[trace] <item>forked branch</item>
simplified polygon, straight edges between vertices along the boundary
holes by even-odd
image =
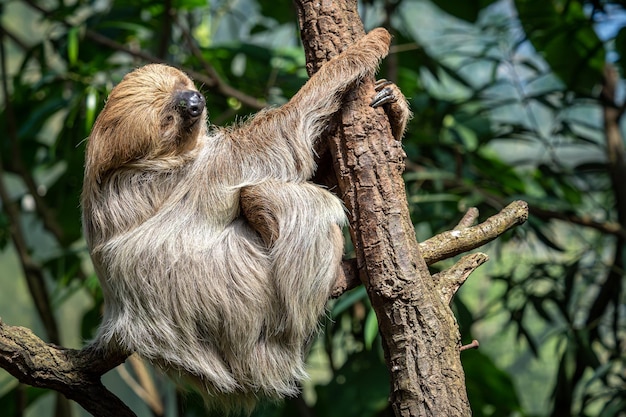
[[[478,211],[474,208],[470,208],[458,225],[453,230],[441,233],[419,244],[420,251],[427,265],[431,265],[477,248],[487,244],[514,227],[523,224],[528,218],[529,207],[525,201],[514,201],[499,212],[478,225],[472,226],[478,216]],[[448,304],[460,286],[476,268],[487,261],[488,257],[483,254],[473,254],[462,258],[453,266],[433,276],[444,301]],[[355,259],[345,260],[343,266],[343,275],[337,280],[332,296],[337,297],[361,284]]]

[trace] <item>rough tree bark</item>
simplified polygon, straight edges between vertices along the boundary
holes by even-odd
[[[471,414],[465,388],[464,375],[460,360],[460,337],[457,324],[448,304],[460,281],[449,291],[449,279],[433,279],[420,252],[409,213],[402,174],[405,156],[401,144],[394,140],[384,111],[367,106],[374,94],[372,78],[357,88],[347,100],[337,127],[328,137],[339,191],[349,212],[351,236],[356,250],[356,270],[363,279],[378,319],[385,355],[391,378],[391,402],[396,416],[466,416]],[[313,73],[325,62],[365,34],[358,14],[356,0],[321,1],[297,0],[298,14],[309,74]],[[475,264],[484,262],[473,258]]]
[[[357,252],[356,261],[346,263],[346,280],[337,283],[335,295],[354,285],[355,275],[363,280],[377,314],[392,382],[390,399],[397,416],[458,416],[470,414],[459,356],[460,338],[455,320],[448,305],[457,289],[475,268],[486,261],[486,255],[477,253],[463,257],[456,265],[431,277],[426,266],[485,244],[527,219],[528,207],[524,202],[515,202],[481,224],[471,227],[479,214],[471,209],[455,230],[438,235],[418,245],[410,219],[402,177],[405,156],[401,144],[393,139],[385,113],[367,106],[373,94],[373,80],[366,80],[348,99],[333,134],[328,141],[340,193],[350,213],[351,233]],[[125,360],[126,356],[96,357],[89,349],[73,350],[46,343],[27,329],[6,325],[0,319],[0,366],[24,383],[57,391],[74,400],[95,416],[135,416],[131,410],[103,386],[100,380],[102,375]],[[362,35],[364,30],[357,12],[356,0],[316,1],[296,0],[309,73],[313,73],[326,61]]]
[[[135,417],[134,413],[101,383],[101,376],[123,362],[127,356],[119,355],[105,358],[97,355],[90,349],[75,350],[68,349],[44,342],[28,329],[21,327],[10,326],[0,321],[0,367],[6,370],[23,383],[42,388],[54,390],[77,402],[86,410],[96,417],[101,416]]]

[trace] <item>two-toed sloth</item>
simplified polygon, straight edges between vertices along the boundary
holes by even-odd
[[[316,329],[341,263],[343,244],[341,229],[346,217],[340,200],[327,190],[308,181],[315,171],[313,145],[341,105],[343,94],[361,79],[374,73],[381,59],[387,54],[390,36],[384,29],[376,29],[323,66],[286,105],[260,112],[246,122],[230,128],[207,128],[204,98],[185,74],[166,65],[148,65],[127,74],[111,93],[89,136],[82,200],[84,231],[106,301],[103,322],[93,343],[99,349],[138,353],[174,375],[190,381],[219,407],[250,409],[257,397],[277,398],[297,393],[297,381],[305,377],[302,353]]]

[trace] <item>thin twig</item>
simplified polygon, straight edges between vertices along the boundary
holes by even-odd
[[[464,345],[460,347],[460,351],[463,351],[471,349],[476,349],[479,347],[479,343],[478,340],[474,339],[470,344]]]

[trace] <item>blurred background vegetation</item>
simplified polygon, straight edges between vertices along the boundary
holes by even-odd
[[[516,198],[530,202],[531,216],[528,223],[486,248],[492,260],[475,272],[453,301],[464,344],[478,338],[481,348],[461,353],[474,416],[626,416],[626,311],[624,291],[624,263],[626,235],[626,161],[624,141],[626,46],[626,2],[601,0],[365,0],[359,6],[367,29],[383,25],[394,33],[394,47],[378,75],[395,81],[410,101],[415,114],[404,141],[407,156],[406,185],[417,237],[421,240],[453,227],[468,207],[477,206],[483,219]],[[17,1],[0,1],[0,133],[0,318],[10,324],[31,327],[43,340],[79,349],[93,334],[99,320],[103,300],[81,236],[79,199],[85,141],[110,89],[131,69],[151,61],[165,61],[197,74],[198,86],[206,96],[211,123],[224,124],[257,111],[259,106],[282,104],[307,80],[295,13],[290,1],[243,0]],[[388,384],[374,317],[362,287],[331,303],[324,333],[312,347],[309,362],[312,379],[304,384],[302,397],[261,408],[256,416],[387,416]],[[165,377],[133,359],[105,376],[106,384],[141,416],[204,416],[197,397],[178,392]],[[5,416],[79,416],[87,413],[48,392],[21,385],[0,369],[0,415]]]

